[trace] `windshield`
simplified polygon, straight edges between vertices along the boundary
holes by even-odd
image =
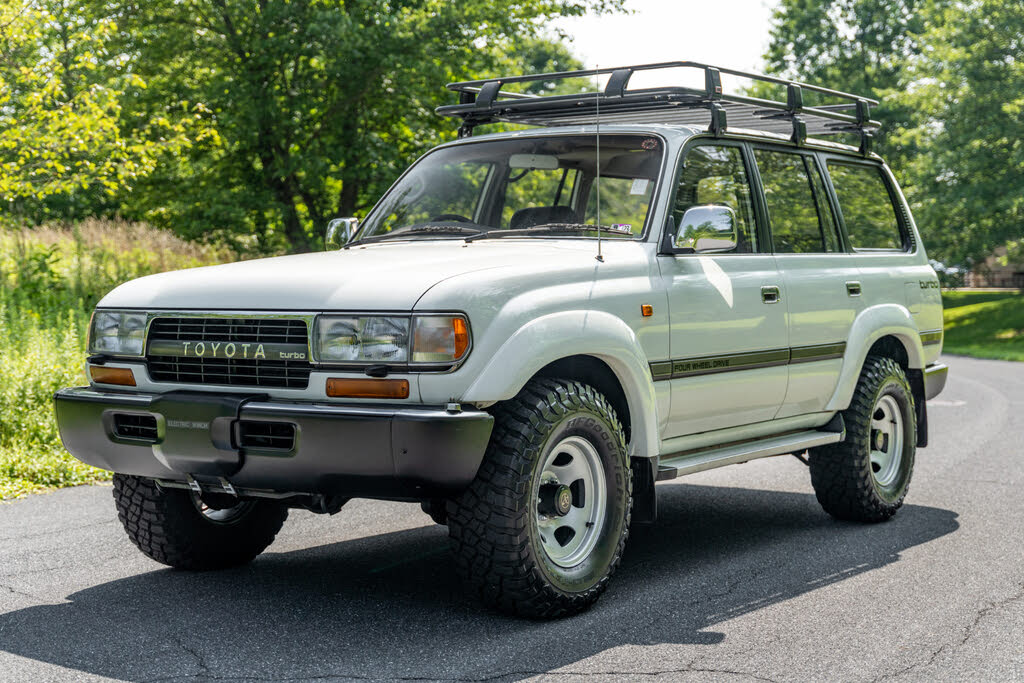
[[[490,237],[511,236],[571,235],[577,237],[597,237],[598,215],[604,238],[630,239],[642,234],[661,165],[664,145],[659,138],[640,135],[602,135],[600,139],[600,170],[598,174],[598,148],[595,136],[559,136],[487,141],[444,148],[427,155],[403,177],[360,228],[357,240],[384,239],[463,238],[474,235]]]

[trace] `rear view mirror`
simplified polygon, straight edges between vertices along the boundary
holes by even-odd
[[[525,154],[514,154],[509,157],[509,168],[516,169],[543,170],[557,170],[559,167],[559,160],[557,156],[549,155]]]
[[[681,253],[703,253],[726,252],[735,249],[737,245],[736,220],[734,211],[729,206],[712,204],[692,207],[686,211],[681,221],[674,244],[674,249]]]
[[[335,250],[341,248],[351,240],[358,228],[358,218],[336,218],[328,222],[325,240],[325,250]]]

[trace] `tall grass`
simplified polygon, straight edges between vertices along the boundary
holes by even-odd
[[[0,499],[16,497],[35,490],[100,481],[110,474],[84,465],[67,454],[61,445],[53,414],[52,397],[56,389],[85,384],[84,367],[86,331],[91,310],[107,291],[124,281],[154,273],[233,260],[236,255],[227,250],[193,244],[142,224],[93,220],[68,228],[46,226],[34,229],[0,232]]]

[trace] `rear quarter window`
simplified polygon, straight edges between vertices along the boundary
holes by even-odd
[[[901,229],[900,222],[885,178],[880,167],[828,161],[828,169],[840,208],[851,245],[855,250],[905,250],[907,242]]]

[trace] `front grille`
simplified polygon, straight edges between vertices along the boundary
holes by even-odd
[[[290,423],[255,421],[239,421],[238,426],[238,444],[240,448],[281,450],[288,451],[294,449],[295,437],[295,425]]]
[[[154,381],[175,383],[303,389],[308,386],[311,364],[305,360],[276,360],[241,358],[190,357],[148,354],[147,358],[150,375]],[[181,318],[167,317],[154,319],[151,324],[148,339],[150,349],[155,342],[201,342],[208,345],[223,344],[247,345],[251,348],[260,344],[295,344],[308,347],[308,330],[305,320],[269,318]]]
[[[152,415],[128,414],[119,414],[113,415],[113,422],[115,435],[121,438],[137,440],[155,443],[158,437],[156,417]]]

